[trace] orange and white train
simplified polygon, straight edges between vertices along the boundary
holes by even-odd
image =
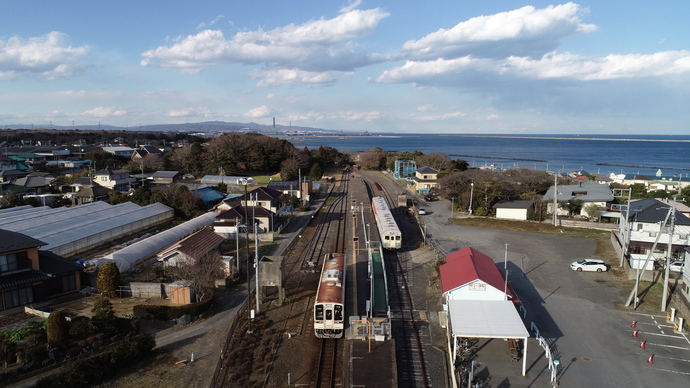
[[[345,321],[345,285],[346,263],[346,255],[342,253],[330,253],[325,256],[320,277],[314,308],[314,329],[316,337],[321,338],[340,338],[343,336]]]

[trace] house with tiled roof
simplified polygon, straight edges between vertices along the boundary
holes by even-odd
[[[54,297],[76,292],[81,288],[81,275],[82,267],[51,252],[39,250],[47,243],[21,233],[0,229],[0,311],[35,303]]]
[[[157,255],[157,260],[162,263],[165,267],[199,263],[202,260],[216,254],[220,255],[219,247],[225,238],[217,234],[211,228],[204,228],[188,236],[176,243],[169,246],[161,251]]]
[[[129,171],[122,169],[115,169],[107,168],[102,170],[101,170],[94,173],[94,182],[101,186],[118,191],[128,191],[135,178],[131,178]]]
[[[242,206],[253,207],[251,206],[261,207],[274,213],[281,207],[280,198],[282,192],[264,187],[259,187],[240,197],[240,202]]]
[[[415,176],[408,179],[413,185],[415,190],[420,193],[425,194],[431,192],[433,188],[437,187],[437,182],[439,171],[428,166],[423,167],[419,168],[415,171]]]
[[[588,217],[587,208],[591,206],[600,206],[604,209],[608,209],[614,200],[613,192],[608,184],[603,184],[593,183],[587,184],[582,182],[578,185],[557,185],[557,193],[555,186],[551,186],[542,198],[542,203],[547,203],[547,213],[553,214],[554,210],[554,196],[558,204],[563,204],[573,200],[580,200],[584,203],[580,210],[579,215]],[[559,216],[566,216],[570,215],[568,209],[564,209],[558,206],[555,210]]]
[[[510,285],[506,285],[505,277],[498,268],[492,258],[471,247],[465,248],[446,255],[446,263],[440,266],[441,285],[445,304],[453,300],[496,301],[510,300],[519,305],[519,300]]]

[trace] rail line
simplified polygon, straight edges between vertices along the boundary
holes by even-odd
[[[423,332],[428,330],[428,326],[418,320],[415,314],[413,301],[406,275],[402,262],[401,257],[408,254],[405,245],[410,243],[409,236],[405,232],[404,228],[400,228],[403,241],[403,248],[398,252],[385,251],[387,277],[389,281],[389,298],[391,309],[394,313],[392,321],[392,332],[396,342],[396,357],[399,387],[430,387],[430,378],[427,373],[427,369],[421,337]],[[379,182],[364,180],[369,196],[379,195],[373,190],[375,189],[386,199],[398,225],[402,225],[401,221],[402,217],[401,210],[396,206],[397,202]]]
[[[336,384],[336,370],[338,355],[338,340],[334,339],[322,339],[317,372],[315,387],[318,388],[326,388],[324,387],[333,388]]]

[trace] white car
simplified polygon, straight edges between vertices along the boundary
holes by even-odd
[[[591,259],[584,259],[574,262],[570,264],[571,269],[579,272],[584,271],[589,271],[604,272],[608,270],[607,266],[603,260]]]
[[[682,273],[683,271],[684,265],[684,261],[675,261],[670,263],[669,268],[670,272],[675,272]]]
[[[421,215],[426,215],[427,213],[425,209],[423,208],[419,208],[418,210],[418,214]]]

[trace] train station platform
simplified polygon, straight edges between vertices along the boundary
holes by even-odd
[[[382,341],[352,340],[346,340],[346,351],[347,369],[345,373],[347,382],[342,386],[364,388],[386,388],[398,386],[397,379],[395,348],[395,340]]]

